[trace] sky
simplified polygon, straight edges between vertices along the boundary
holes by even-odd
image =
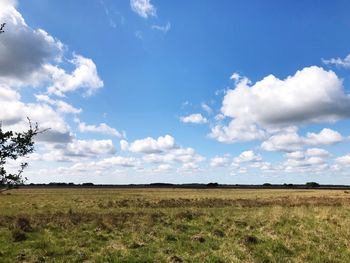
[[[42,129],[50,129],[35,138],[35,152],[25,159],[30,163],[24,174],[30,183],[65,182],[107,184],[136,184],[160,182],[175,183],[201,183],[216,182],[225,184],[302,183],[313,181],[325,184],[350,184],[350,16],[350,2],[345,0],[326,1],[190,0],[169,1],[151,0],[92,0],[60,1],[32,0],[28,1],[0,0],[0,23],[6,23],[0,38],[0,119],[4,130],[22,131],[28,128],[27,116]],[[21,159],[7,163],[7,170],[16,170]]]

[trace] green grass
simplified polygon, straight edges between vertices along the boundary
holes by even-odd
[[[19,189],[0,195],[0,262],[349,262],[350,254],[350,194],[343,191],[309,190],[234,190],[209,189],[205,190],[175,189]]]

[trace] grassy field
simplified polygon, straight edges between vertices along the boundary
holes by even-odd
[[[18,189],[0,195],[0,262],[350,262],[350,192],[339,190],[233,190],[211,189],[202,190],[178,189]]]

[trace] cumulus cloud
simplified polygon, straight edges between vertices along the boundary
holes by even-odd
[[[255,151],[249,150],[241,153],[238,157],[234,158],[234,163],[238,163],[251,162],[257,162],[262,161],[262,157],[254,152]]]
[[[80,114],[82,110],[62,100],[54,99],[53,95],[65,96],[69,91],[83,90],[86,95],[92,94],[97,89],[102,87],[103,83],[97,73],[96,66],[92,60],[82,56],[68,53],[68,49],[58,40],[42,29],[34,29],[27,25],[23,17],[16,9],[16,1],[0,1],[0,21],[6,23],[6,32],[1,35],[0,40],[0,119],[4,130],[22,131],[28,129],[28,116],[33,123],[38,122],[40,130],[47,130],[35,136],[38,152],[35,160],[64,161],[70,161],[85,158],[95,157],[101,155],[114,153],[115,149],[111,140],[79,140],[72,134],[71,129],[65,119],[68,114]],[[36,96],[36,102],[26,102],[20,95],[24,88],[35,87]],[[66,72],[62,65],[72,68],[72,72]],[[47,92],[42,93],[42,88],[50,87]],[[66,60],[65,57],[74,57],[70,60]]]
[[[27,25],[21,14],[16,10],[15,1],[6,1],[1,3],[0,18],[1,22],[6,22],[6,32],[0,37],[0,82],[13,87],[32,86],[37,87],[48,86],[49,93],[62,96],[67,92],[79,89],[84,89],[86,95],[90,95],[96,90],[103,86],[103,82],[99,77],[97,73],[96,66],[92,60],[79,55],[74,54],[72,59],[64,62],[71,64],[74,68],[72,73],[67,73],[60,65],[63,60],[63,56],[67,50],[63,44],[52,36],[42,29],[34,29]]]
[[[289,172],[302,172],[300,173],[309,172],[321,172],[326,170],[329,166],[322,157],[308,157],[308,158],[300,159],[287,159],[284,164],[284,171]]]
[[[252,162],[251,167],[260,169],[263,172],[274,172],[279,170],[270,163],[271,162],[258,161],[253,163]]]
[[[71,62],[76,67],[71,74],[65,72],[65,70],[57,66],[49,65],[44,66],[45,70],[52,76],[52,85],[49,86],[48,91],[51,95],[52,94],[59,96],[64,96],[65,93],[74,91],[78,89],[83,89],[86,95],[91,95],[97,90],[103,87],[103,81],[99,77],[97,71],[96,66],[92,60],[79,55],[75,55]]]
[[[330,168],[328,162],[327,164],[327,159],[330,155],[328,151],[318,148],[311,148],[304,151],[300,151],[290,152],[285,154],[286,159],[280,168],[281,171],[290,172],[296,172],[300,173],[311,172],[317,172],[315,173],[323,172]]]
[[[89,132],[105,134],[114,136],[122,138],[126,137],[125,136],[125,132],[120,132],[114,128],[113,128],[109,126],[105,123],[101,123],[98,125],[88,125],[84,122],[80,122],[79,120],[79,124],[78,127],[80,132]]]
[[[330,155],[331,154],[327,151],[323,149],[317,148],[311,148],[306,150],[306,155],[309,156],[325,157],[329,157]]]
[[[341,165],[344,166],[349,166],[350,164],[350,154],[347,154],[336,158],[335,161],[336,163]]]
[[[93,139],[89,140],[81,140],[73,138],[70,142],[55,143],[49,144],[40,144],[37,153],[30,157],[37,161],[64,162],[79,162],[83,160],[93,160],[107,155],[111,155],[115,153],[115,148],[111,140],[97,140]]]
[[[130,0],[130,5],[132,10],[140,16],[144,18],[148,18],[150,16],[156,16],[156,8],[151,4],[150,0]]]
[[[161,136],[156,139],[151,138],[153,137],[148,137],[144,139],[135,140],[135,141],[129,144],[126,140],[121,140],[120,145],[121,145],[121,149],[125,151],[127,150],[131,152],[138,153],[157,153],[167,151],[167,150],[175,148],[175,141],[173,137],[169,135],[164,135],[166,136]]]
[[[30,83],[36,83],[38,78],[42,78],[44,77],[42,73],[44,65],[51,62],[60,60],[63,53],[64,47],[62,43],[51,36],[45,31],[41,29],[31,29],[25,22],[21,14],[15,8],[15,1],[2,1],[0,12],[0,19],[2,22],[6,22],[6,32],[0,36],[0,81],[13,84],[22,85]]]
[[[333,65],[346,68],[350,68],[350,54],[348,54],[345,58],[341,59],[341,58],[322,59],[322,62],[327,65]]]
[[[245,141],[260,140],[266,138],[266,132],[258,128],[256,124],[248,122],[243,119],[233,119],[227,126],[219,124],[215,126],[211,129],[211,133],[208,135],[210,139],[211,138],[215,139],[220,142],[227,143],[231,143],[241,141]]]
[[[312,146],[321,145],[332,145],[340,142],[344,140],[344,138],[341,134],[336,131],[326,128],[322,129],[319,133],[307,133],[305,137],[299,136],[295,127],[291,127],[272,136],[265,141],[261,144],[261,148],[267,151],[274,151],[291,152],[301,150],[304,146],[309,145],[314,145]]]
[[[50,106],[46,104],[26,103],[22,102],[20,94],[6,86],[0,86],[0,118],[5,129],[20,131],[28,129],[28,122],[27,117],[29,117],[33,123],[39,123],[41,129],[50,129],[45,132],[40,134],[36,138],[35,140],[51,142],[69,142],[71,138],[69,127],[65,122],[63,117]]]
[[[89,140],[85,140],[73,139],[70,143],[65,143],[45,144],[45,151],[41,154],[40,159],[47,161],[60,161],[69,162],[78,161],[82,159],[96,158],[100,156],[114,154],[115,152],[115,148],[111,140],[94,140],[96,139]]]
[[[306,157],[319,157],[323,158],[331,156],[329,155],[331,154],[327,151],[323,149],[317,148],[310,148],[305,151],[298,151],[286,153],[286,157],[289,159],[294,159],[298,160],[303,159]]]
[[[152,171],[157,172],[159,173],[160,172],[166,172],[171,170],[172,168],[173,167],[169,164],[161,164],[159,165]]]
[[[297,133],[297,130],[294,128],[290,128],[292,129],[289,129],[284,132],[276,134],[270,137],[265,141],[261,144],[261,148],[267,151],[274,151],[291,152],[296,151],[302,149],[303,143],[303,141]]]
[[[86,156],[92,155],[107,154],[111,154],[115,153],[115,149],[112,141],[110,140],[74,140],[74,141],[68,144],[65,148],[65,155]]]
[[[180,117],[181,122],[186,123],[203,124],[208,122],[208,120],[199,113],[195,114],[193,114],[186,116]]]
[[[220,141],[229,143],[244,140],[254,140],[263,138],[265,133],[272,129],[287,127],[293,125],[297,125],[313,123],[333,122],[350,116],[350,97],[345,93],[342,81],[333,71],[327,71],[322,68],[315,66],[311,66],[301,70],[283,80],[279,79],[272,75],[270,75],[253,84],[247,78],[236,75],[233,78],[236,82],[235,88],[227,91],[224,97],[221,109],[223,115],[232,119],[230,123],[225,127],[220,124],[213,127],[210,136]],[[245,130],[248,134],[242,134]]]
[[[307,133],[307,135],[305,139],[304,139],[306,144],[313,145],[332,145],[340,142],[344,139],[342,135],[338,132],[327,128],[323,128],[321,132],[317,134],[315,133]]]
[[[226,167],[230,165],[230,160],[229,158],[225,156],[221,157],[219,156],[217,156],[211,159],[210,160],[209,166],[210,165],[212,167]]]
[[[174,165],[181,166],[181,171],[197,170],[198,164],[204,160],[204,159],[201,155],[197,154],[193,148],[187,148],[176,145],[175,140],[172,136],[168,135],[164,135],[166,136],[161,136],[156,139],[149,137],[143,139],[135,140],[129,144],[127,141],[123,140],[120,141],[121,149],[124,151],[128,151],[133,153],[137,153],[142,155],[142,160],[144,164],[157,165],[157,169],[156,167],[155,170],[160,170],[165,167],[169,167],[169,165]]]

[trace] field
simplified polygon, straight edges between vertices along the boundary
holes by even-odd
[[[171,189],[18,189],[0,194],[0,262],[350,262],[350,193],[343,190],[275,190]]]

